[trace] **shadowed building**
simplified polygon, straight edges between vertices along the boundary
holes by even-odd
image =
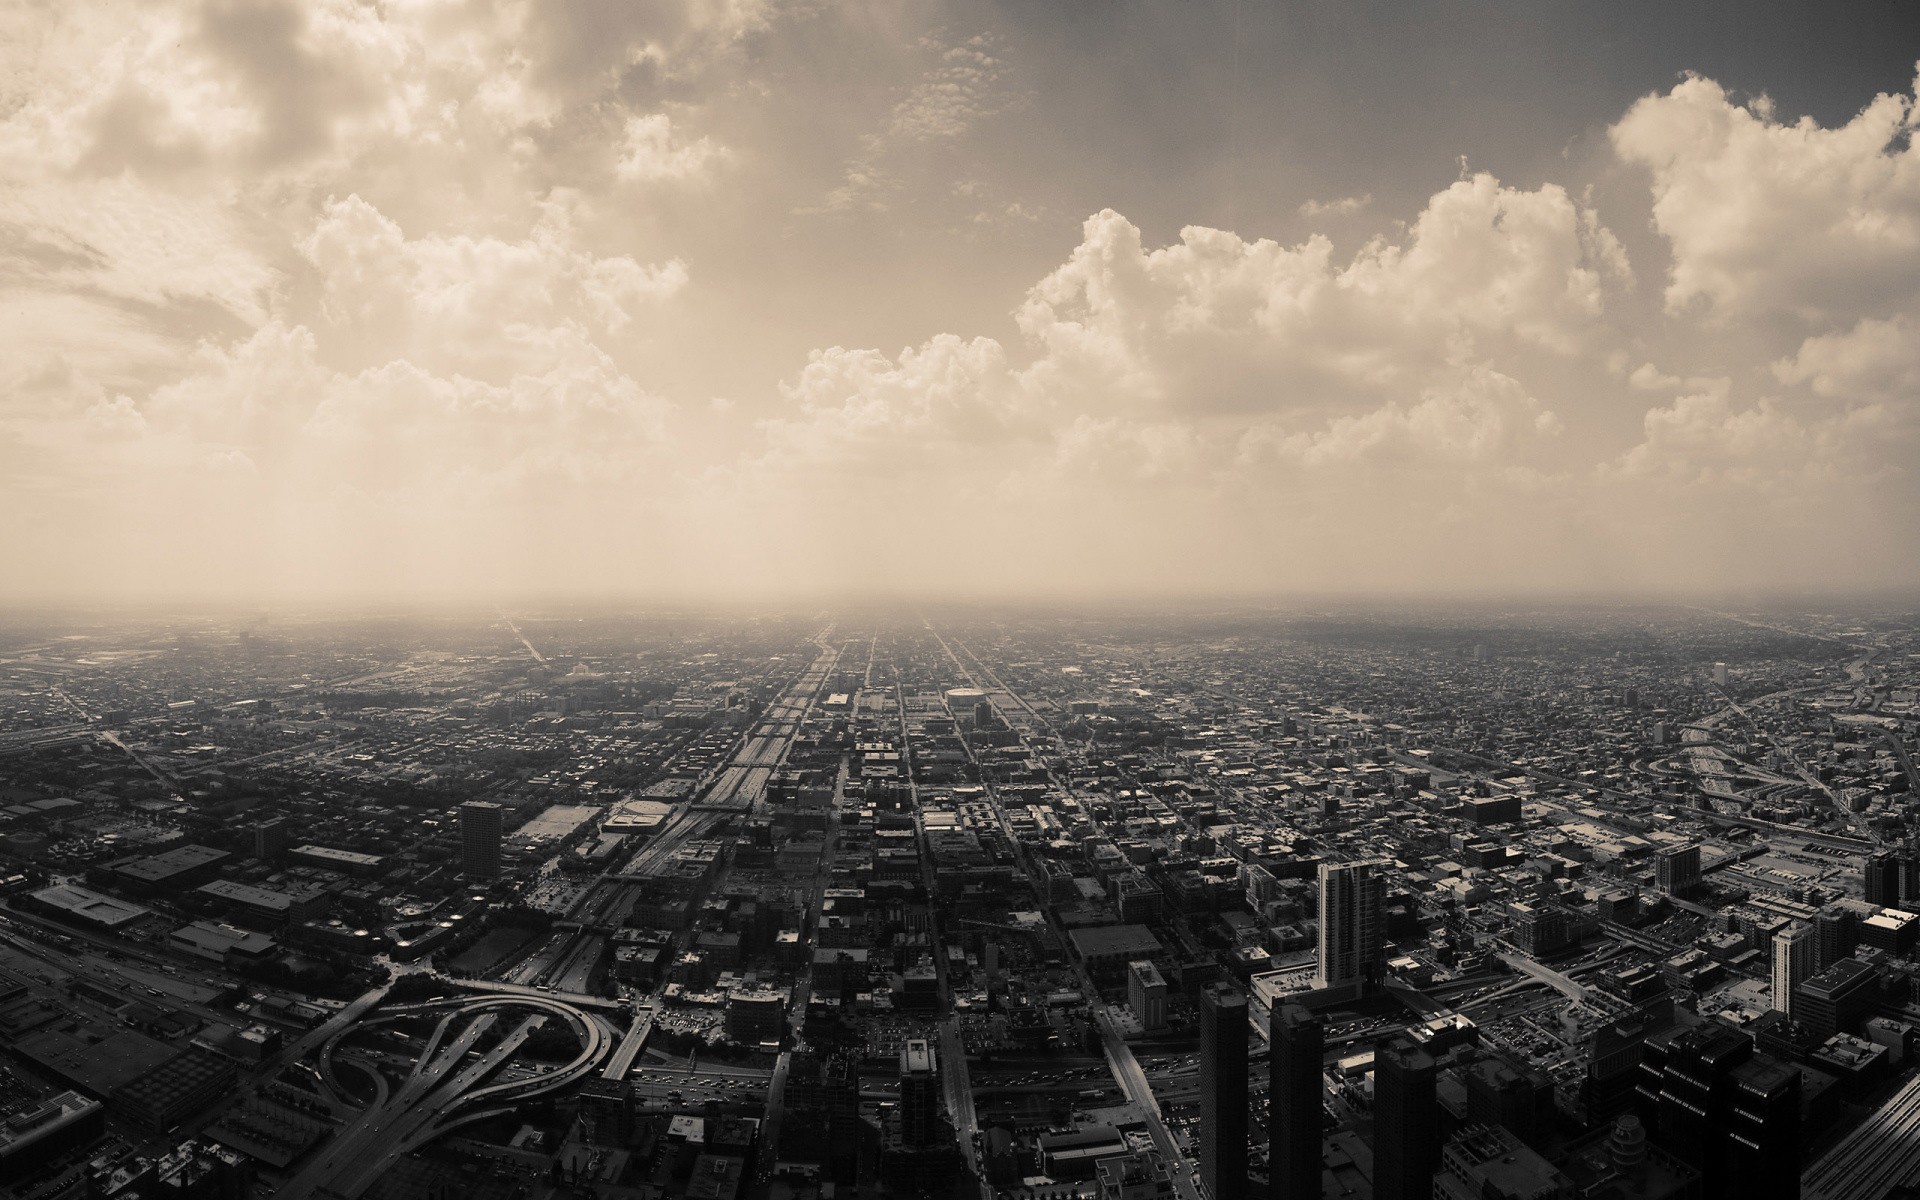
[[[1440,1147],[1436,1091],[1438,1067],[1434,1058],[1404,1034],[1378,1046],[1375,1057],[1373,1179],[1375,1200],[1426,1200],[1432,1193],[1432,1178],[1439,1164]]]
[[[1245,1200],[1248,1189],[1248,1017],[1246,996],[1223,982],[1207,985],[1200,993],[1201,1059],[1201,1117],[1199,1135],[1202,1180],[1213,1200]]]
[[[463,874],[467,879],[488,880],[497,878],[501,871],[501,851],[504,827],[504,811],[500,805],[481,801],[474,801],[460,805],[461,861]]]
[[[1324,1020],[1299,1005],[1275,1005],[1270,1020],[1271,1045],[1269,1103],[1271,1200],[1317,1200],[1320,1194],[1322,1169]]]

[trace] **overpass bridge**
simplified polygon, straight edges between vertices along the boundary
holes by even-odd
[[[404,1081],[392,1088],[377,1086],[375,1098],[276,1191],[276,1195],[301,1200],[316,1196],[354,1200],[374,1184],[400,1158],[457,1127],[481,1118],[476,1105],[494,1112],[585,1079],[609,1053],[612,1040],[602,1020],[571,1003],[548,995],[499,994],[486,996],[458,996],[394,1006],[364,1019],[360,1025],[377,1025],[421,1015],[442,1014]],[[557,1019],[566,1023],[579,1043],[578,1054],[564,1065],[526,1077],[488,1082],[540,1028]],[[353,1027],[342,1027],[319,1044],[317,1071],[329,1092],[339,1087],[335,1059]],[[475,1055],[476,1048],[505,1018],[514,1022],[497,1042]]]

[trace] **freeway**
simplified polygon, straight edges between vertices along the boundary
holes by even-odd
[[[363,1015],[382,1001],[391,985],[391,980],[365,993],[344,1007],[330,1019],[284,1049],[273,1061],[274,1071],[301,1060],[357,1023]]]
[[[534,1000],[556,1001],[570,1005],[607,1011],[620,1009],[624,1002],[609,997],[554,990],[542,990],[536,987],[493,981],[450,977],[435,974],[434,978],[446,985],[463,991]]]
[[[603,1079],[615,1081],[625,1078],[645,1043],[653,1025],[653,1009],[647,1008],[636,1011],[629,1028],[616,1050],[609,1058],[608,1063],[602,1074]]]
[[[455,1010],[437,1025],[411,1072],[398,1088],[381,1094],[275,1193],[298,1200],[319,1193],[352,1199],[367,1189],[401,1157],[445,1132],[458,1109],[472,1105],[517,1101],[570,1084],[591,1072],[606,1053],[610,1040],[600,1022],[550,997],[495,996],[478,999],[463,997],[400,1006],[372,1021],[378,1022],[447,1007]],[[555,1015],[567,1021],[581,1041],[581,1051],[573,1061],[559,1069],[483,1085],[483,1081],[508,1062],[530,1036]],[[496,1045],[469,1062],[469,1054],[505,1011],[531,1008]],[[340,1029],[322,1042],[322,1078],[331,1075],[330,1060],[348,1030]],[[465,1018],[467,1023],[450,1041],[445,1039],[454,1022]]]
[[[1538,980],[1576,1001],[1587,1001],[1592,994],[1590,990],[1564,974],[1553,970],[1523,955],[1502,952],[1495,956],[1516,971]]]
[[[727,764],[716,773],[706,791],[694,801],[697,807],[733,809],[760,809],[767,784],[785,758],[802,721],[840,657],[840,648],[827,644],[825,632],[819,637],[820,654],[765,712],[748,736],[744,737]]]

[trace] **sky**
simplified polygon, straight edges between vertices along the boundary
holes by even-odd
[[[12,601],[850,596],[1019,597],[1909,589],[1920,583],[1920,327],[1920,20],[1906,4],[1164,0],[649,0],[143,0],[128,4],[0,1],[0,598]]]

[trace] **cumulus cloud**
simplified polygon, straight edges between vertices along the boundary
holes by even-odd
[[[1913,298],[1920,275],[1920,144],[1911,135],[1917,120],[1912,96],[1880,95],[1843,126],[1828,130],[1807,117],[1791,124],[1779,121],[1768,102],[1735,103],[1718,83],[1698,76],[1635,104],[1610,133],[1622,159],[1646,167],[1652,176],[1654,221],[1672,245],[1673,262],[1665,295],[1668,307],[1678,313],[1697,302],[1722,321],[1782,312],[1810,320],[1845,320]]]
[[[1881,96],[1836,128],[1786,118],[1697,78],[1623,108],[1608,143],[1639,194],[1575,176],[1521,187],[1483,173],[1436,180],[1424,201],[1387,214],[1370,193],[1326,200],[1279,197],[1265,218],[1313,230],[1292,241],[1102,208],[1049,244],[1060,204],[1095,210],[1114,193],[1023,190],[996,154],[1020,147],[1018,48],[997,37],[901,34],[892,19],[801,29],[783,69],[811,63],[823,31],[868,33],[872,83],[809,94],[808,143],[793,148],[795,96],[749,68],[795,26],[838,20],[830,6],[780,11],[754,0],[503,5],[180,0],[103,15],[77,5],[0,63],[0,317],[0,473],[9,562],[65,585],[261,588],[352,581],[359,587],[718,587],[730,581],[1126,586],[1148,577],[1192,588],[1910,580],[1869,552],[1920,538],[1920,184],[1911,96]],[[1650,213],[1665,276],[1643,279],[1611,230]],[[942,319],[868,326],[892,288],[937,296]],[[1395,231],[1356,248],[1329,237],[1362,211]]]
[[[321,273],[323,311],[358,356],[372,360],[404,357],[448,371],[493,378],[515,370],[544,369],[578,342],[586,325],[618,332],[644,307],[671,297],[688,282],[687,268],[677,261],[646,267],[625,256],[596,257],[572,246],[563,212],[550,206],[529,237],[516,241],[462,235],[407,238],[399,226],[356,195],[330,202],[300,250]]]
[[[1884,319],[1865,318],[1849,330],[1807,338],[1793,357],[1774,363],[1774,374],[1785,384],[1807,384],[1817,395],[1834,399],[1885,402],[1913,408],[1920,399],[1920,316],[1904,311]]]
[[[1033,371],[1061,390],[1097,390],[1105,403],[1175,404],[1191,409],[1329,411],[1421,390],[1436,373],[1472,361],[1497,343],[1516,342],[1567,354],[1578,350],[1598,326],[1606,286],[1628,275],[1623,254],[1607,230],[1589,221],[1560,187],[1516,191],[1482,174],[1433,196],[1402,245],[1375,240],[1346,264],[1335,263],[1331,241],[1317,236],[1291,247],[1196,226],[1182,231],[1179,244],[1148,251],[1134,225],[1111,211],[1094,216],[1067,262],[1034,287],[1015,316],[1024,334],[1046,349]]]

